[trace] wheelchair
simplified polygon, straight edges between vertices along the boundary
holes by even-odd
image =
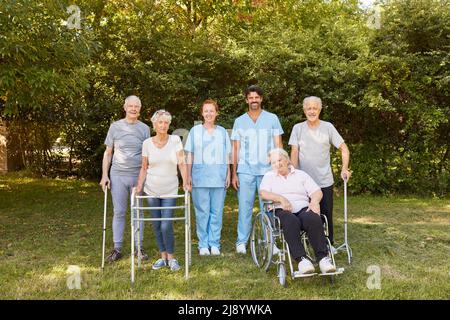
[[[263,201],[264,207],[263,211],[256,215],[252,228],[250,245],[252,258],[257,267],[267,272],[272,264],[276,265],[277,271],[277,275],[280,284],[285,288],[287,277],[286,264],[288,264],[292,279],[310,277],[318,275],[330,277],[331,284],[334,284],[334,276],[344,273],[344,268],[337,268],[334,256],[330,249],[331,245],[328,235],[328,222],[325,215],[321,215],[324,227],[324,231],[327,241],[328,255],[337,271],[330,273],[321,273],[299,274],[299,272],[294,270],[293,262],[290,253],[288,244],[285,240],[280,220],[275,214],[275,207],[273,201]],[[313,262],[315,261],[312,257],[308,238],[306,233],[303,229],[299,236],[304,247],[308,258]]]

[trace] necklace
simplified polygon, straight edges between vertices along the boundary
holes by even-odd
[[[167,137],[165,140],[161,141],[157,140],[155,136],[153,139],[152,138],[154,144],[159,148],[161,148],[167,144],[169,137],[167,135]]]

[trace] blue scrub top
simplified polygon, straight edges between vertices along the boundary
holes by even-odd
[[[240,141],[240,147],[237,173],[241,173],[253,175],[263,175],[271,169],[268,159],[268,154],[270,150],[274,148],[274,136],[278,136],[284,133],[279,120],[275,114],[263,110],[255,123],[246,112],[235,120],[231,136],[231,140],[235,140]]]
[[[225,187],[228,165],[228,157],[231,152],[231,146],[230,139],[226,130],[222,127],[217,125],[214,131],[210,134],[202,124],[194,126],[190,131],[185,146],[185,151],[194,154],[194,162],[192,168],[192,181],[193,187]]]

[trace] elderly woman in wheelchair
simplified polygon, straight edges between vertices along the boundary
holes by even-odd
[[[293,277],[309,276],[315,274],[315,268],[308,253],[307,242],[311,244],[318,262],[320,270],[323,275],[332,275],[337,273],[333,255],[330,251],[330,243],[327,237],[327,225],[326,218],[320,215],[320,201],[323,195],[320,188],[309,175],[302,171],[294,168],[290,163],[289,156],[285,150],[278,148],[270,151],[269,160],[273,169],[265,174],[260,185],[260,197],[265,200],[266,212],[260,213],[255,222],[252,234],[252,252],[255,262],[267,270],[272,261],[261,261],[261,252],[265,250],[257,243],[264,243],[268,253],[263,255],[270,260],[273,254],[278,254],[279,258],[277,264],[279,268],[279,278],[281,270],[285,278],[284,255],[288,256]],[[298,271],[293,271],[291,256],[298,264]],[[276,238],[279,238],[282,246],[281,250],[276,247]]]

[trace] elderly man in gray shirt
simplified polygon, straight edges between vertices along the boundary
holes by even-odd
[[[294,126],[288,143],[291,147],[291,161],[294,166],[310,175],[321,188],[323,197],[320,203],[320,211],[327,217],[329,225],[329,240],[333,244],[334,238],[332,214],[333,208],[333,186],[334,182],[330,162],[330,149],[332,145],[341,150],[342,158],[342,164],[341,175],[342,179],[348,180],[351,174],[348,168],[350,155],[349,150],[343,139],[331,123],[318,119],[322,108],[322,102],[319,97],[311,96],[304,99],[303,104],[303,110],[306,116],[307,120]],[[330,248],[335,252],[334,247]]]
[[[123,243],[123,236],[125,225],[125,216],[128,205],[128,198],[134,186],[136,186],[142,162],[142,147],[143,141],[150,137],[150,130],[148,126],[142,122],[138,120],[141,108],[141,100],[136,96],[130,96],[125,99],[124,108],[126,114],[125,118],[112,123],[109,129],[105,140],[106,150],[105,149],[102,165],[102,177],[100,183],[103,190],[107,187],[111,187],[112,198],[114,210],[113,223],[113,235],[114,247],[107,259],[108,262],[113,262],[120,259],[122,255],[121,251]],[[149,257],[141,250],[141,256],[144,260]],[[141,243],[142,245],[143,232],[141,232]],[[141,223],[141,230],[143,230],[143,223]]]

